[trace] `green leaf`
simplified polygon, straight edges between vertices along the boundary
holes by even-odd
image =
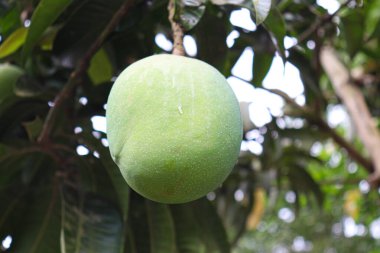
[[[286,25],[284,20],[279,10],[275,7],[273,7],[269,15],[265,21],[264,22],[264,26],[268,31],[271,35],[273,41],[279,53],[283,60],[285,60],[285,53],[284,40],[286,33]]]
[[[88,68],[88,73],[94,85],[97,85],[111,80],[113,73],[113,69],[109,58],[106,52],[102,47],[93,57],[90,63],[89,70]]]
[[[343,35],[345,39],[347,50],[352,59],[361,48],[363,44],[364,29],[363,28],[365,24],[365,18],[363,14],[363,11],[355,9],[354,11],[350,11],[345,15],[341,17],[341,26]]]
[[[59,205],[59,196],[57,186],[54,182],[50,186],[41,188],[30,200],[29,209],[24,210],[24,216],[25,220],[21,231],[19,235],[15,234],[11,249],[12,252],[25,253],[39,253],[60,252],[59,243],[60,232]]]
[[[23,58],[24,62],[34,46],[38,41],[44,32],[59,16],[73,0],[41,0],[33,14],[31,19],[31,23],[26,39],[22,54]]]
[[[61,253],[101,253],[105,252],[110,253],[119,253],[123,247],[122,243],[123,231],[123,224],[119,213],[113,204],[94,194],[81,192],[64,186],[62,193],[62,218],[61,247]]]
[[[203,5],[205,1],[201,0],[178,0],[180,1],[176,1],[175,11],[174,15],[174,19],[182,25],[185,31],[189,31],[190,30],[197,25],[205,12],[206,7]]]
[[[372,1],[368,3],[367,2],[366,9],[367,11],[365,17],[365,27],[366,32],[368,35],[369,39],[375,38],[379,36],[380,32],[380,11],[379,13],[380,5],[380,1]]]
[[[227,235],[224,227],[221,220],[216,211],[213,205],[207,199],[203,198],[198,200],[193,203],[193,210],[195,218],[198,222],[200,226],[201,231],[201,235],[207,248],[207,252],[230,253],[231,251],[231,247],[228,241]]]
[[[175,226],[177,247],[179,253],[196,253],[205,252],[205,247],[200,237],[200,230],[198,226],[193,213],[190,205],[182,204],[178,205],[171,205],[170,207]]]
[[[28,29],[24,27],[20,27],[11,34],[0,46],[0,59],[10,55],[18,50],[24,43],[26,39]]]
[[[150,239],[151,253],[158,253],[175,252],[176,250],[174,225],[168,205],[162,204],[148,200],[146,200],[147,213],[148,221],[150,232]]]
[[[260,52],[262,51],[254,50],[253,71],[253,78],[252,83],[256,86],[261,86],[263,81],[269,70],[272,64],[273,59],[274,55],[272,54],[264,53]]]
[[[43,126],[43,122],[40,117],[37,116],[34,120],[22,123],[28,135],[30,141],[36,140],[36,139],[39,135],[41,131]]]

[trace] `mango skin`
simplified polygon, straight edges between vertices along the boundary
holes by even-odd
[[[135,62],[123,71],[116,80],[111,90],[108,100],[106,113],[107,127],[107,133],[111,155],[120,169],[123,176],[131,188],[146,198],[163,203],[184,203],[200,198],[221,185],[231,171],[238,157],[243,133],[239,105],[234,93],[223,76],[213,67],[208,64],[198,60],[174,55],[154,55]]]

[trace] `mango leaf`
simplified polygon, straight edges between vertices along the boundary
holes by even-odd
[[[380,8],[380,1],[371,1],[366,4],[366,9],[367,11],[365,15],[365,29],[368,34],[369,39],[375,38],[379,36],[380,32],[380,12],[378,11]]]
[[[28,29],[24,27],[20,27],[13,32],[0,46],[0,59],[10,55],[18,50],[24,43],[26,39]]]
[[[286,33],[286,27],[285,22],[280,12],[277,8],[278,7],[273,7],[269,15],[265,21],[264,22],[264,27],[267,29],[271,36],[278,51],[278,52],[284,61],[285,61],[285,53],[284,40]]]
[[[58,188],[54,183],[47,187],[43,187],[37,191],[35,193],[29,205],[28,209],[24,210],[24,224],[21,232],[13,237],[13,241],[10,249],[12,252],[27,253],[39,253],[60,252],[59,242],[60,234],[60,219],[59,215],[60,205]]]
[[[63,187],[62,194],[62,218],[61,247],[61,253],[78,253],[82,252],[91,253],[100,253],[104,252],[113,253],[119,253],[123,247],[122,243],[123,231],[123,225],[121,217],[114,205],[99,196],[89,193],[84,193],[68,187]]]
[[[113,73],[113,69],[109,58],[106,52],[102,47],[93,57],[91,60],[90,65],[88,71],[89,76],[95,86],[96,85],[110,81],[112,77]]]
[[[256,25],[258,25],[262,23],[267,17],[271,9],[271,0],[211,0],[212,3],[216,5],[233,5],[246,8],[250,10],[254,15],[255,17]]]
[[[146,200],[147,214],[150,233],[150,239],[151,253],[159,253],[174,252],[176,251],[175,236],[174,226],[170,211],[168,205],[162,204],[148,200]]]
[[[175,1],[176,6],[175,4],[174,20],[180,23],[183,27],[185,31],[189,31],[190,30],[198,24],[204,13],[206,8],[204,5],[205,1],[203,0],[177,0],[179,1]]]
[[[192,205],[195,218],[198,222],[201,230],[201,235],[207,248],[207,252],[230,253],[231,249],[230,243],[228,241],[226,232],[221,220],[212,204],[207,199],[203,198],[202,199],[195,201]]]
[[[0,34],[3,36],[7,36],[21,24],[20,19],[20,14],[21,10],[20,6],[16,5],[12,7],[11,8],[11,9],[6,10],[6,13],[3,13],[3,10],[0,11]]]
[[[44,32],[59,16],[73,0],[41,0],[33,14],[31,19],[31,23],[26,39],[22,54],[23,60],[24,62],[34,46],[38,41]]]
[[[365,22],[365,18],[363,14],[363,11],[355,9],[354,11],[350,11],[345,15],[341,17],[341,26],[343,35],[345,39],[347,50],[352,59],[361,48],[363,44],[364,29],[363,29]]]
[[[176,234],[176,238],[178,253],[196,253],[205,252],[205,247],[200,237],[200,230],[198,226],[193,213],[189,205],[181,204],[179,205],[171,205],[170,208],[174,222]]]
[[[262,82],[267,74],[271,66],[273,59],[274,55],[273,54],[263,53],[257,50],[254,50],[253,71],[253,78],[252,82],[256,87],[258,86],[262,86]]]
[[[43,122],[40,117],[37,116],[34,120],[22,123],[28,135],[30,141],[36,140],[36,139],[39,135],[42,129],[43,123]]]

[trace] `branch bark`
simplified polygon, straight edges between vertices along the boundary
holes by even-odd
[[[132,0],[126,0],[124,4],[119,8],[110,21],[99,36],[94,42],[71,74],[69,79],[61,91],[56,97],[54,101],[53,105],[50,109],[46,118],[40,135],[37,140],[38,143],[45,144],[49,142],[50,136],[56,119],[60,112],[60,110],[63,106],[64,102],[70,97],[72,92],[80,82],[81,78],[86,71],[89,66],[92,57],[99,49],[102,45],[109,33],[113,31],[122,18],[126,15],[133,2]]]
[[[334,50],[330,47],[322,47],[320,58],[321,64],[330,80],[335,91],[342,101],[352,119],[357,130],[358,135],[371,158],[374,170],[368,179],[372,183],[378,183],[380,180],[380,134],[366,104],[364,97],[360,90],[355,85],[351,79],[350,73],[349,71],[338,58]]]
[[[176,8],[175,4],[175,0],[169,0],[168,9],[169,13],[169,17],[168,17],[171,24],[171,27],[173,35],[173,49],[172,54],[176,55],[185,56],[185,50],[183,44],[184,31],[182,26],[174,20],[175,8]]]

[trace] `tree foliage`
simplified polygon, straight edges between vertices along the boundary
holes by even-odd
[[[232,68],[246,48],[253,49],[253,80],[242,80],[258,90],[280,97],[284,105],[282,113],[272,113],[269,122],[259,127],[252,124],[247,113],[248,103],[240,103],[245,124],[243,146],[258,145],[263,148],[260,154],[244,147],[234,169],[223,185],[203,198],[187,204],[175,205],[158,204],[143,198],[129,188],[109,155],[106,133],[95,122],[104,117],[107,98],[114,79],[125,67],[139,59],[158,53],[171,53],[154,42],[159,34],[171,40],[171,27],[168,19],[167,0],[94,0],[90,1],[68,0],[0,0],[0,243],[0,252],[136,252],[140,253],[179,252],[268,252],[279,246],[292,250],[293,238],[302,234],[308,241],[316,241],[314,249],[316,253],[332,248],[341,252],[374,252],[379,243],[370,236],[370,225],[378,216],[379,200],[375,185],[371,191],[366,191],[366,180],[373,167],[361,140],[350,127],[328,125],[332,110],[341,104],[319,61],[323,45],[331,45],[352,75],[352,80],[364,96],[371,114],[379,126],[380,90],[379,60],[380,56],[380,5],[378,0],[342,2],[336,12],[330,13],[312,0],[295,1],[285,0],[270,1],[204,0],[175,0],[174,19],[196,42],[198,58],[214,66],[227,77],[233,75]],[[303,86],[304,103],[281,91],[268,89],[263,82],[274,60],[280,56],[283,63],[294,65],[299,71]],[[366,233],[355,237],[355,241],[365,238],[365,244],[342,244],[346,235],[342,231],[335,233],[330,227],[348,217],[364,226]],[[232,12],[245,7],[258,26],[252,30],[233,25],[229,20]],[[294,223],[286,224],[275,216],[284,208],[299,216]],[[233,31],[239,34],[232,45],[226,45],[226,39]],[[284,44],[290,37],[295,41],[291,47]],[[6,239],[12,238],[10,247],[4,247]]]

